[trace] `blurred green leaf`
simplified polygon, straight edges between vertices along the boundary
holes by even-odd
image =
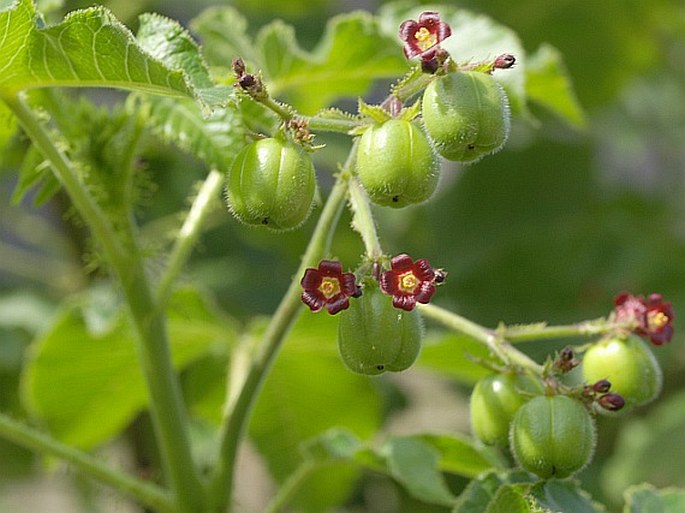
[[[307,52],[298,45],[293,27],[277,21],[265,27],[259,32],[256,43],[260,56],[260,61],[268,87],[275,97],[284,96],[294,107],[306,114],[312,114],[339,98],[352,97],[365,94],[374,80],[395,77],[403,73],[408,67],[394,39],[381,34],[377,19],[363,11],[334,17],[328,21],[322,38],[312,52]]]
[[[648,484],[641,485],[629,488],[624,494],[626,502],[623,513],[680,513],[685,511],[685,490],[673,488],[662,489],[660,490]]]
[[[452,513],[483,513],[496,496],[500,488],[505,485],[519,483],[529,483],[531,479],[530,475],[524,471],[493,471],[481,474],[470,482],[459,497]]]
[[[148,399],[134,344],[134,335],[126,313],[121,307],[113,311],[111,322],[99,325],[95,330],[90,327],[86,315],[89,304],[87,300],[67,305],[53,321],[51,327],[34,342],[29,360],[22,378],[23,400],[29,411],[50,430],[56,438],[82,448],[91,448],[118,434],[146,404]],[[168,306],[168,328],[174,364],[177,369],[182,369],[211,350],[214,345],[231,345],[236,335],[232,324],[215,311],[211,303],[193,289],[181,289],[174,294]]]
[[[266,460],[271,473],[279,481],[285,480],[303,461],[302,444],[334,426],[343,428],[362,439],[371,438],[378,428],[381,420],[381,400],[371,379],[349,372],[340,361],[336,345],[337,318],[327,315],[317,315],[305,310],[286,340],[259,397],[250,426],[250,435]],[[332,471],[328,468],[317,473],[298,496],[296,503],[309,512],[322,511],[334,504],[340,503],[349,493],[359,471],[349,464]]]
[[[602,513],[606,511],[604,507],[592,501],[591,496],[580,487],[579,482],[572,480],[552,480],[537,483],[530,489],[530,496],[535,499],[537,504],[553,512],[559,511],[577,513]]]
[[[430,334],[425,340],[417,364],[422,367],[445,375],[467,384],[473,384],[481,378],[489,374],[489,370],[475,362],[473,358],[489,359],[488,349],[482,344],[467,336],[453,333],[444,333],[440,334]]]
[[[469,477],[474,477],[481,473],[494,468],[505,468],[506,466],[497,450],[483,445],[461,434],[454,433],[452,434],[431,434],[419,435],[419,439],[431,446],[439,455],[438,467],[442,471]]]
[[[440,455],[431,445],[416,437],[392,437],[383,446],[382,453],[386,456],[388,469],[391,476],[404,486],[407,491],[415,498],[432,504],[451,505],[456,501],[454,495],[450,492],[438,467]]]
[[[575,95],[569,75],[563,63],[563,58],[558,50],[544,43],[537,51],[527,59],[525,91],[529,101],[534,102],[547,109],[577,128],[585,127],[586,121],[584,113]]]

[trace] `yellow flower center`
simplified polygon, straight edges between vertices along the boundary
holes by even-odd
[[[417,30],[414,36],[418,43],[418,46],[424,51],[438,43],[437,42],[437,38],[435,34],[431,34],[429,30],[422,26],[419,30]]]
[[[340,292],[340,284],[338,278],[325,277],[327,278],[323,278],[322,282],[319,288],[323,295],[328,299],[336,295]]]
[[[658,329],[668,324],[670,320],[668,316],[664,312],[659,311],[649,315],[649,325],[654,328]]]
[[[413,293],[419,284],[419,281],[411,271],[407,271],[409,272],[404,273],[399,276],[399,289],[407,293]]]

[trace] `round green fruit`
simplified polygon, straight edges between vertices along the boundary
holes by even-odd
[[[338,348],[343,361],[350,370],[360,374],[375,375],[388,371],[395,372],[403,371],[412,365],[420,352],[422,335],[422,323],[417,310],[407,311],[397,309],[392,306],[392,299],[384,294],[376,287],[369,286],[364,288],[362,297],[350,301],[350,307],[340,313],[338,335]]]
[[[657,397],[661,389],[663,380],[661,369],[654,355],[647,344],[642,339],[635,335],[631,335],[625,338],[614,337],[601,340],[588,349],[583,357],[582,368],[583,378],[586,382],[591,384],[606,378],[611,384],[610,391],[621,395],[625,401],[625,409],[646,404]]]
[[[537,396],[519,408],[512,422],[510,436],[512,452],[520,466],[544,479],[568,477],[582,469],[591,459],[594,449],[596,436],[593,419],[582,403],[567,396],[557,395],[553,396]]]
[[[232,164],[227,178],[226,197],[229,208],[238,219],[246,224],[266,226],[275,230],[287,230],[299,227],[307,218],[311,210],[316,189],[316,177],[311,158],[295,144],[276,138],[265,138],[247,145],[237,156]]]
[[[392,119],[381,124],[371,125],[360,138],[357,154],[357,171],[359,179],[372,201],[379,205],[399,208],[425,201],[435,192],[439,179],[439,161],[428,139],[420,127],[406,120]]]
[[[510,427],[511,422],[517,410],[535,394],[543,393],[543,388],[540,382],[531,376],[512,373],[487,375],[477,382],[471,394],[470,403],[471,426],[473,434],[484,443],[492,445],[507,446]]]
[[[507,139],[510,126],[510,115],[507,96],[501,86],[487,73],[471,71],[472,72],[455,72],[432,81],[425,89],[422,102],[422,113],[425,127],[439,154],[449,160],[463,162],[474,162],[486,155],[494,153],[502,148]]]

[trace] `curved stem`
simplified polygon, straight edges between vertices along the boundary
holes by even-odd
[[[253,361],[249,369],[239,392],[235,395],[222,427],[219,457],[210,482],[210,494],[213,513],[223,512],[228,506],[232,488],[236,455],[238,447],[259,392],[284,338],[295,320],[297,312],[302,306],[300,299],[301,290],[299,279],[307,267],[315,267],[320,259],[328,252],[333,234],[343,207],[349,179],[348,172],[343,171],[336,182],[323,209],[299,268],[281,301],[261,341],[261,351]]]
[[[172,499],[168,493],[151,483],[147,483],[111,468],[101,461],[89,455],[70,446],[61,443],[47,435],[42,433],[3,414],[0,414],[0,435],[4,438],[29,449],[58,458],[71,465],[84,475],[99,481],[133,497],[143,505],[161,512],[174,512],[174,505]]]
[[[179,513],[194,513],[203,510],[203,489],[192,458],[188,433],[188,422],[177,376],[172,365],[164,317],[155,304],[144,269],[143,259],[135,243],[135,232],[132,221],[124,234],[117,232],[80,179],[70,161],[58,147],[27,105],[18,97],[2,97],[33,142],[52,164],[53,171],[63,185],[80,215],[90,228],[96,240],[119,279],[138,335],[136,339],[140,363],[150,395],[149,408],[152,416],[166,476],[172,489]],[[124,245],[123,240],[132,242]]]
[[[512,364],[529,369],[538,374],[542,373],[543,367],[526,355],[512,346],[495,331],[484,327],[452,312],[437,306],[429,304],[418,304],[419,309],[422,314],[439,322],[449,328],[467,335],[482,343],[488,347],[492,353],[505,363]]]
[[[507,340],[512,343],[549,339],[583,336],[589,337],[603,334],[611,330],[615,330],[615,325],[609,322],[604,318],[600,318],[595,320],[566,325],[549,326],[544,323],[525,325],[520,325],[508,327],[504,326],[498,328],[498,334]]]
[[[204,222],[211,211],[216,199],[220,192],[223,184],[223,176],[219,171],[212,169],[203,183],[177,236],[171,251],[164,274],[163,274],[157,287],[157,303],[160,310],[168,299],[172,291],[172,287],[182,270],[201,232]]]

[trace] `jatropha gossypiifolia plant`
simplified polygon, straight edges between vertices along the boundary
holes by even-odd
[[[516,494],[529,484],[521,500],[531,507],[517,512],[549,511],[532,492],[538,481],[573,476],[592,459],[596,439],[595,416],[620,416],[657,398],[664,380],[653,350],[674,338],[673,307],[659,295],[617,295],[613,311],[604,318],[565,326],[549,326],[543,323],[488,329],[433,303],[439,287],[459,284],[446,283],[447,271],[432,266],[426,257],[382,248],[376,220],[380,209],[387,215],[431,200],[454,163],[472,164],[504,148],[511,129],[510,90],[500,85],[512,68],[521,69],[525,61],[512,53],[466,56],[477,60],[461,62],[445,48],[458,33],[434,10],[394,25],[394,51],[405,75],[392,85],[385,100],[372,105],[359,98],[354,114],[328,107],[311,116],[274,97],[295,83],[306,90],[323,53],[294,52],[280,24],[261,34],[256,45],[271,49],[262,60],[244,44],[235,46],[244,56],[227,56],[211,75],[189,35],[167,19],[147,17],[137,40],[115,22],[108,11],[93,9],[74,14],[57,27],[44,29],[29,0],[18,0],[0,11],[6,31],[0,49],[11,48],[2,69],[18,83],[0,81],[0,97],[47,161],[40,169],[52,169],[102,252],[131,314],[123,333],[133,333],[144,383],[131,397],[131,417],[147,396],[164,478],[160,484],[136,479],[0,413],[0,435],[69,462],[85,473],[134,497],[143,507],[164,513],[224,513],[231,510],[238,449],[265,381],[299,310],[305,305],[323,321],[338,323],[333,333],[343,365],[354,373],[373,376],[407,370],[420,358],[426,323],[437,323],[487,350],[468,358],[482,367],[470,398],[471,430],[478,443],[457,438],[430,445],[430,437],[394,440],[398,444],[378,451],[338,432],[307,447],[306,462],[289,477],[266,511],[282,511],[316,470],[340,462],[386,473],[401,483],[414,498],[459,512],[487,509],[469,507],[439,483],[441,452],[464,451],[468,477],[479,480],[470,464],[491,464],[499,481],[506,459],[491,456],[495,450],[512,456],[507,493]],[[318,217],[299,269],[265,330],[247,330],[244,346],[230,348],[229,392],[223,406],[216,455],[200,465],[195,462],[186,405],[176,361],[170,358],[167,317],[177,280],[222,188],[229,211],[242,225],[277,232],[299,229],[317,212]],[[157,284],[149,281],[133,210],[106,208],[132,190],[133,165],[117,165],[114,190],[95,182],[97,168],[80,162],[79,144],[56,136],[62,115],[53,99],[23,92],[53,85],[126,86],[138,92],[126,106],[137,108],[166,135],[213,167],[193,202]],[[351,141],[348,158],[333,176],[330,192],[319,190],[316,159],[328,150],[316,140],[319,132],[341,133]],[[365,250],[354,262],[335,260],[332,240],[345,205],[350,209],[353,229],[361,238]],[[563,348],[540,365],[514,344],[522,341],[574,337],[593,339]],[[40,371],[30,370],[23,386],[34,410],[43,414],[37,391]],[[379,23],[368,18],[353,19],[360,40],[368,28],[376,39],[385,37]],[[215,137],[199,142],[183,127],[183,115]],[[111,147],[135,163],[135,142],[115,139]],[[91,337],[91,326],[74,327],[76,314],[70,311],[68,338]],[[273,84],[269,63],[295,74]],[[212,313],[193,302],[189,311],[201,310],[202,320],[186,330],[195,333]],[[211,17],[203,33],[211,42],[221,17]],[[49,342],[38,344],[30,365],[40,366],[43,353]],[[157,103],[146,93],[166,91],[173,100]],[[327,51],[341,51],[356,42],[344,39],[345,44],[329,44]],[[23,177],[19,186],[25,189],[34,177]],[[505,511],[508,501],[486,510]],[[587,500],[577,488],[569,488],[580,500]],[[58,65],[50,65],[50,55],[59,55]],[[340,369],[345,378],[364,379]],[[131,129],[139,137],[142,126]]]

